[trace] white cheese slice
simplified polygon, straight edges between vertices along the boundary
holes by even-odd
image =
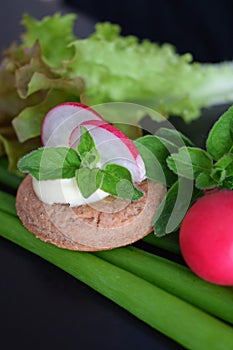
[[[47,204],[52,204],[57,203],[64,204],[68,204],[72,207],[77,206],[93,203],[101,200],[107,197],[109,194],[99,189],[90,196],[91,197],[85,198],[83,197],[79,189],[75,178],[65,179],[52,180],[38,181],[33,177],[32,183],[34,191],[39,199],[43,202]]]

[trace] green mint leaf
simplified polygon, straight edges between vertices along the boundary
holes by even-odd
[[[161,138],[165,141],[169,142],[170,146],[171,145],[173,144],[173,147],[175,147],[179,148],[185,146],[194,146],[193,142],[187,137],[180,132],[175,129],[165,128],[161,127],[156,131],[155,135]]]
[[[230,190],[233,186],[233,155],[231,154],[226,154],[215,163],[210,173],[200,173],[196,179],[196,187],[203,190],[206,189],[210,189],[216,187],[223,187],[230,188]]]
[[[161,237],[166,235],[177,230],[179,226],[182,221],[184,216],[191,205],[202,193],[197,189],[193,188],[193,181],[189,179],[183,178],[179,178],[170,188],[157,209],[155,215],[153,219],[154,232],[157,237]],[[185,198],[187,194],[186,188],[189,193],[190,185],[193,189],[192,197],[188,206]],[[179,189],[182,188],[182,191]]]
[[[168,149],[164,144],[159,137],[151,135],[147,135],[137,139],[134,143],[138,150],[144,162],[146,170],[146,174],[147,178],[153,181],[162,183],[165,185],[170,186],[176,181],[176,177],[174,173],[169,169],[166,163],[166,160],[170,153]]]
[[[226,177],[226,178],[223,182],[221,187],[223,188],[227,188],[232,190],[233,188],[233,174],[232,176]]]
[[[222,179],[221,187],[226,188],[233,189],[233,154],[226,154],[220,159],[216,162],[215,166],[218,170],[219,169],[225,170],[225,177],[226,178]]]
[[[89,169],[91,168],[81,168],[77,170],[75,175],[78,186],[83,197],[86,198],[90,197],[97,189],[99,189],[101,184],[103,175],[101,170],[97,168]]]
[[[126,199],[134,200],[138,200],[143,196],[143,192],[142,192],[134,186],[131,175],[128,169],[119,165],[115,164],[108,164],[103,171],[103,177],[101,187],[102,190],[114,196]]]
[[[50,180],[66,178],[71,178],[75,176],[75,171],[80,165],[80,158],[75,150],[63,147],[50,147],[48,148],[41,148],[30,153],[21,158],[18,163],[18,167],[21,172],[25,173],[29,173],[38,180]]]
[[[230,188],[230,190],[233,186],[233,155],[231,154],[226,154],[216,162],[213,167],[210,173],[201,173],[197,176],[196,181],[196,187],[203,190],[208,189],[210,189],[216,187],[223,187]]]
[[[170,169],[180,176],[190,179],[196,179],[199,174],[204,172],[205,173],[210,173],[213,165],[213,161],[209,154],[205,151],[199,148],[193,147],[181,147],[178,153],[173,154],[167,158],[167,163]]]
[[[165,235],[171,231],[167,231],[166,227],[170,219],[172,212],[174,208],[175,204],[177,198],[179,185],[177,180],[169,190],[157,209],[153,220],[154,232],[156,236],[161,237]],[[172,232],[174,229],[175,231],[178,226],[178,224],[177,224],[173,227]]]
[[[212,178],[210,174],[204,173],[200,173],[196,179],[195,184],[197,188],[201,190],[210,189],[218,186],[218,183]]]
[[[214,164],[214,168],[216,168],[221,169],[226,171],[226,176],[232,176],[233,174],[233,154],[226,154],[221,158]]]
[[[211,175],[210,173],[212,179],[220,186],[222,183],[226,178],[226,170],[224,169],[219,168],[215,167],[217,168],[212,169]]]
[[[233,134],[232,130],[233,126],[233,107],[230,107],[217,121],[212,128],[208,136],[206,143],[206,148],[210,155],[216,160],[220,159],[223,156],[227,153],[231,153],[233,146]]]
[[[95,143],[92,137],[89,132],[85,127],[81,126],[80,129],[81,133],[81,137],[80,142],[77,148],[77,150],[79,154],[82,161],[82,166],[85,167],[90,167],[94,168],[100,160],[100,156],[98,151],[95,146]]]

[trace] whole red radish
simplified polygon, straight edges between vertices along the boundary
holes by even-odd
[[[212,283],[223,285],[233,285],[233,191],[229,190],[220,190],[220,191],[208,194],[198,199],[195,203],[189,210],[183,220],[180,230],[180,246],[183,257],[189,267],[200,277]]]

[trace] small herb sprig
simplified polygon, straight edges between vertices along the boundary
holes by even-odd
[[[63,147],[44,147],[29,153],[19,160],[18,165],[19,170],[24,173],[29,173],[39,181],[61,179],[67,179],[75,177],[80,191],[84,198],[89,198],[98,188],[114,196],[132,200],[137,200],[143,196],[143,192],[134,185],[130,171],[126,168],[120,165],[111,163],[101,166],[101,158],[92,137],[86,128],[82,126],[80,142],[76,150],[71,148]]]
[[[187,171],[188,166],[187,161],[187,154],[188,154],[193,173],[192,179],[195,181],[195,185],[197,189],[204,190],[215,188],[215,187],[233,189],[233,105],[221,116],[211,129],[206,141],[206,150],[195,147],[181,147],[177,154],[171,154],[167,159],[167,165],[177,175],[189,178]]]
[[[206,149],[202,149],[194,146],[190,140],[179,132],[172,129],[160,128],[155,135],[147,135],[136,140],[135,144],[139,151],[145,163],[147,177],[152,180],[164,183],[169,189],[164,199],[160,205],[154,217],[153,223],[156,236],[162,236],[176,230],[181,222],[188,208],[178,197],[182,187],[184,193],[183,198],[185,203],[185,194],[192,189],[192,194],[189,200],[189,207],[199,196],[203,195],[204,191],[216,188],[224,188],[233,189],[233,105],[219,118],[210,131],[206,141]],[[173,225],[171,225],[171,218],[173,214]]]

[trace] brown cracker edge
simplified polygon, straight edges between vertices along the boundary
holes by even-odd
[[[98,228],[96,223],[95,216],[99,219],[99,215],[96,210],[87,205],[71,208],[67,205],[63,204],[56,204],[50,205],[42,203],[35,194],[32,185],[32,179],[29,174],[21,184],[18,190],[16,198],[16,207],[17,213],[24,226],[38,238],[46,242],[51,243],[59,247],[71,250],[90,251],[108,250],[133,243],[142,238],[152,231],[151,220],[166,191],[165,187],[161,184],[148,181],[145,181],[138,186],[145,192],[143,198],[135,202],[130,202],[128,206],[120,212],[116,214],[104,214],[101,217],[103,221],[99,224],[104,228]],[[65,220],[69,227],[69,231],[64,234],[57,226],[59,220],[63,226],[62,220],[58,219],[65,215],[69,217],[69,213],[71,216],[76,215],[76,221]],[[81,231],[87,232],[87,226],[90,233],[90,241],[80,244],[78,238]],[[125,213],[135,212],[135,206],[140,207],[140,203],[142,206],[139,215],[131,216],[129,218],[125,217]],[[104,227],[106,221],[111,215],[113,215],[112,220],[117,226],[112,228]],[[136,219],[140,225],[139,229],[131,228]],[[55,221],[50,220],[48,213],[56,216]],[[143,213],[146,204],[149,210]],[[125,223],[121,225],[121,216]],[[79,231],[75,228],[79,225]],[[111,231],[111,237],[107,235]],[[148,198],[148,187],[149,189],[149,201]],[[123,230],[125,226],[128,230]],[[116,200],[122,201],[120,198]],[[146,218],[146,226],[144,223]]]

